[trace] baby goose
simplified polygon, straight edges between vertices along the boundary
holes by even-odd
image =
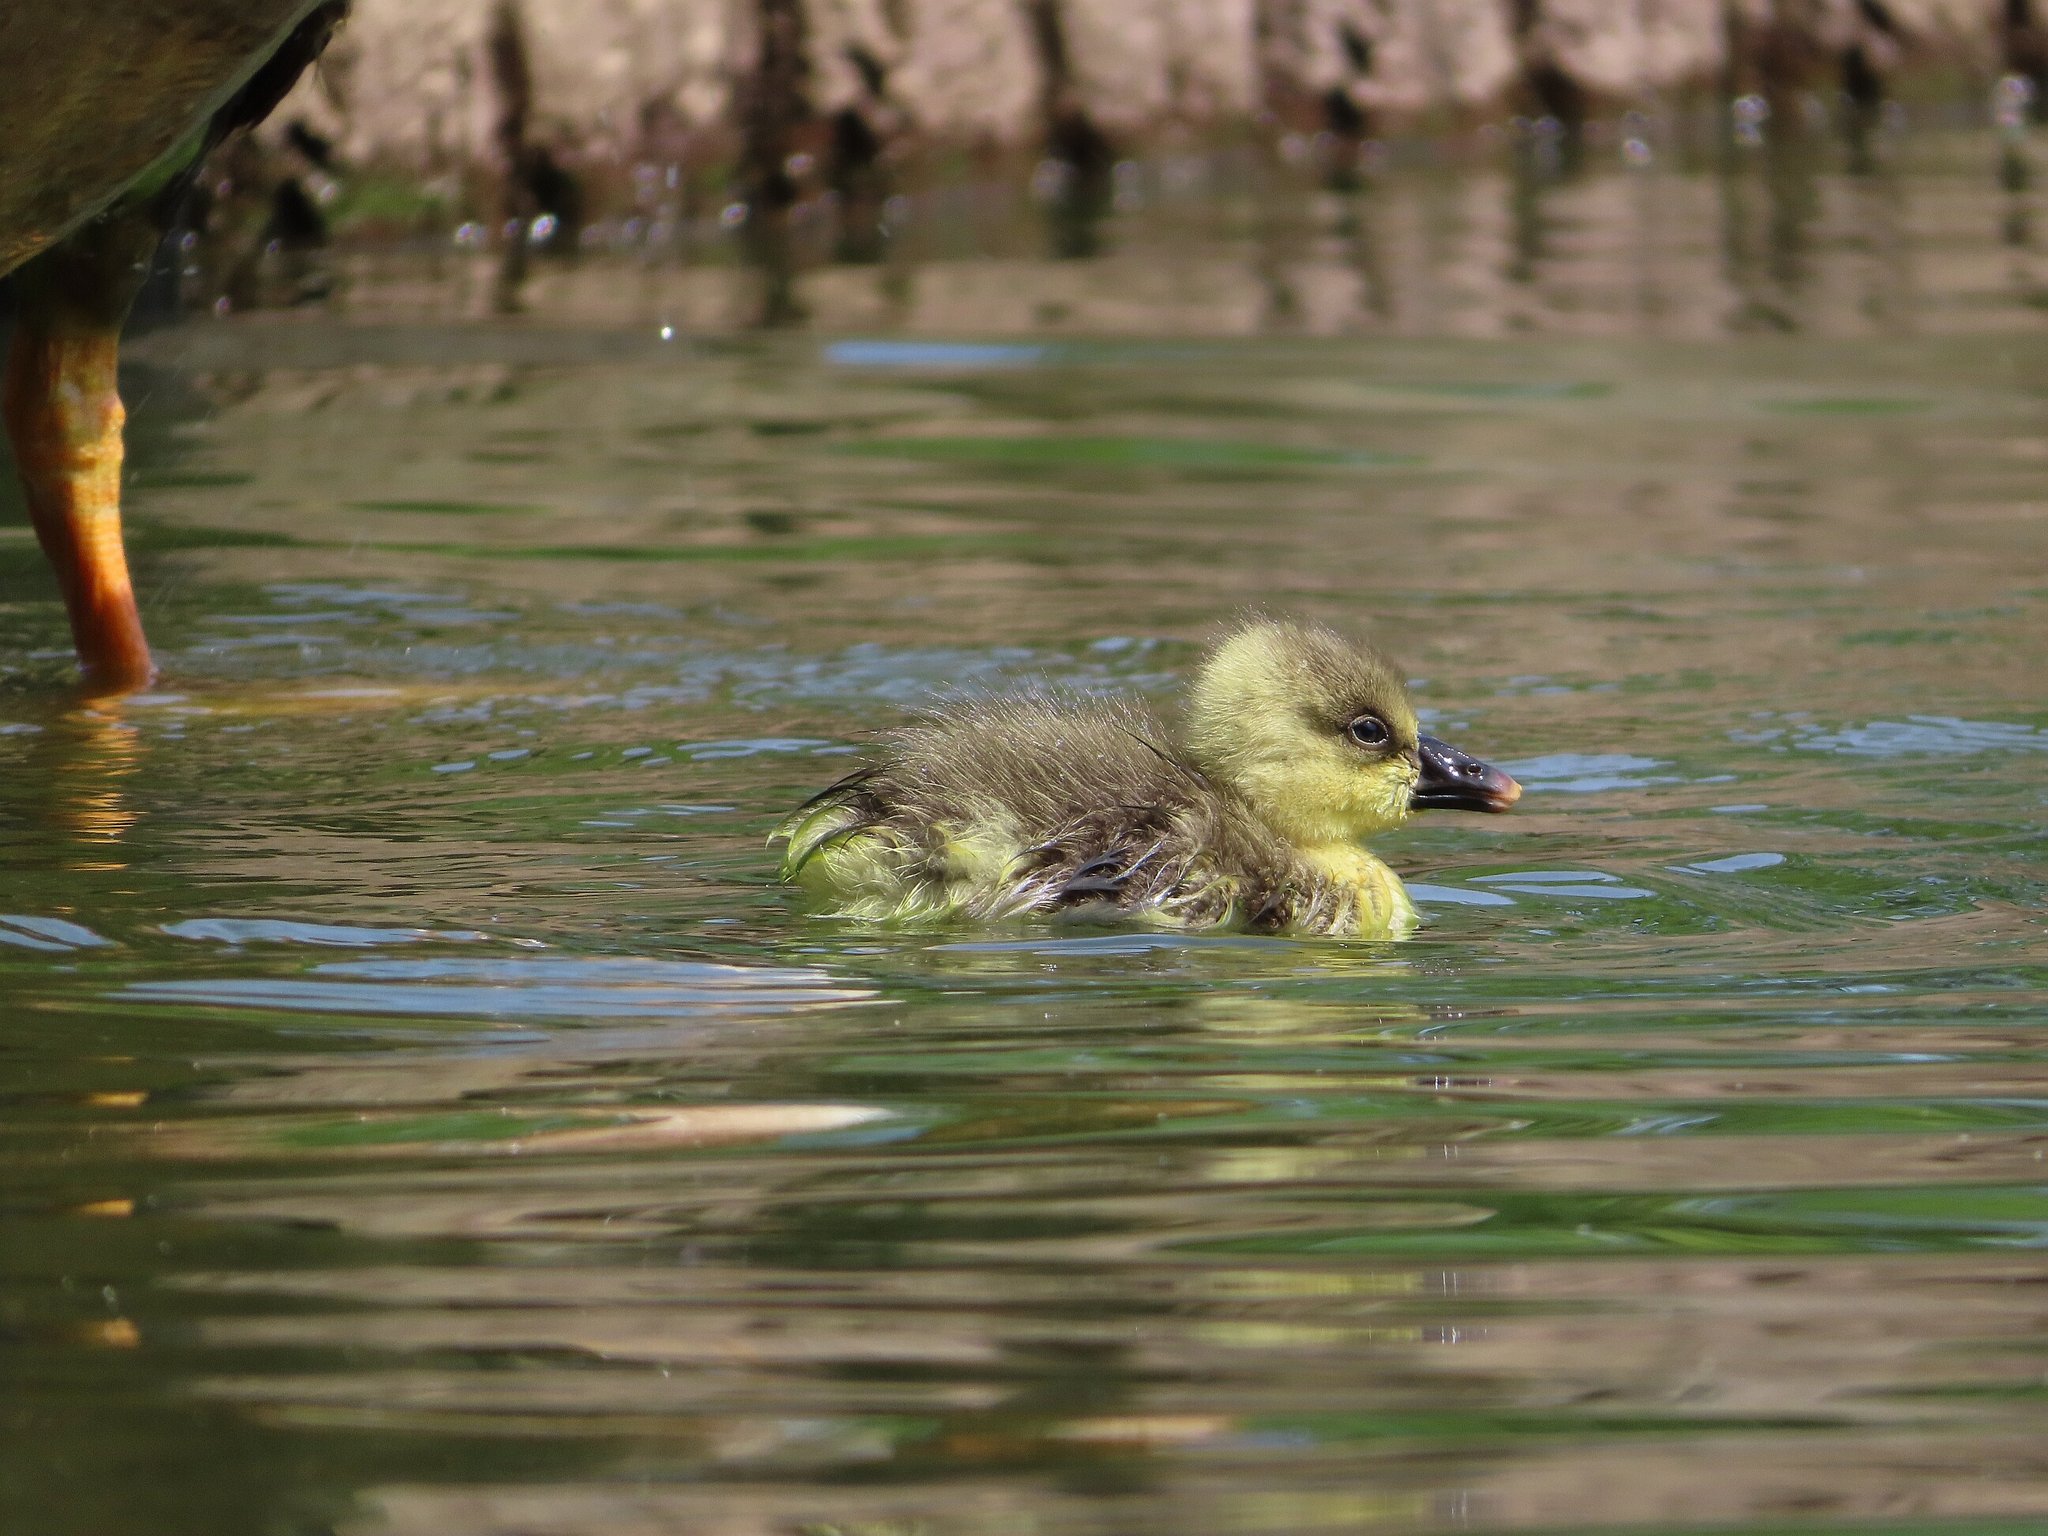
[[[1417,915],[1398,875],[1361,845],[1363,837],[1398,826],[1417,807],[1505,811],[1522,793],[1510,776],[1420,732],[1400,674],[1382,655],[1319,627],[1260,619],[1241,626],[1211,651],[1194,676],[1177,742],[1148,710],[1133,702],[1038,692],[951,704],[888,737],[883,757],[838,781],[793,814],[774,835],[788,842],[782,876],[832,900],[837,914],[874,921],[1060,913],[1134,920],[1151,926],[1379,938],[1407,935]]]

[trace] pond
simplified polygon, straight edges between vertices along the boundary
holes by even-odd
[[[1120,213],[1092,262],[934,250],[913,267],[817,274],[809,330],[767,337],[713,329],[729,272],[600,261],[540,279],[525,318],[461,320],[462,277],[361,276],[354,309],[178,325],[133,348],[135,558],[166,672],[160,692],[84,709],[63,693],[62,616],[17,511],[0,533],[0,1525],[10,1532],[561,1536],[625,1533],[1244,1533],[1611,1530],[2019,1532],[2048,1514],[2048,1290],[2047,351],[2026,181],[1968,135],[1876,177],[1828,167],[1401,178],[1354,198]],[[1034,677],[1168,698],[1209,634],[1253,604],[1371,634],[1403,658],[1433,729],[1516,772],[1529,792],[1511,817],[1424,816],[1384,845],[1429,919],[1404,945],[1012,928],[875,931],[810,915],[775,881],[768,829],[934,691]]]

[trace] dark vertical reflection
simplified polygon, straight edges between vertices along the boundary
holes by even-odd
[[[1534,136],[1518,140],[1511,156],[1508,183],[1509,248],[1503,275],[1510,284],[1525,287],[1534,285],[1547,258],[1552,228],[1546,207],[1547,199],[1563,178],[1563,165],[1552,139]]]
[[[1628,146],[1641,145],[1643,160],[1634,172],[1630,200],[1634,322],[1646,336],[1660,333],[1672,307],[1667,285],[1671,280],[1669,238],[1678,200],[1669,173],[1652,165],[1650,143],[1651,119],[1641,115],[1626,124],[1631,130]]]
[[[515,0],[500,0],[492,15],[485,49],[499,109],[492,129],[501,169],[499,219],[500,257],[492,292],[492,307],[500,314],[516,313],[522,306],[527,269],[527,240],[536,211],[525,173],[528,154],[527,135],[533,100],[532,71],[522,15]]]
[[[1352,190],[1340,198],[1333,230],[1348,264],[1358,278],[1358,308],[1374,322],[1390,322],[1395,314],[1395,293],[1384,241],[1379,225],[1379,190],[1369,177],[1360,176]]]
[[[1114,202],[1115,147],[1086,107],[1076,81],[1062,0],[1026,0],[1022,10],[1039,69],[1039,109],[1044,128],[1044,155],[1034,181],[1048,212],[1051,253],[1056,259],[1086,258],[1100,253],[1102,225]]]
[[[840,107],[828,121],[825,180],[833,195],[837,213],[836,260],[851,263],[868,263],[883,260],[891,233],[887,212],[895,181],[889,161],[890,146],[906,127],[907,116],[890,93],[887,65],[871,51],[855,43],[845,53],[861,84],[861,97]]]
[[[1254,195],[1255,201],[1252,270],[1262,297],[1258,326],[1260,332],[1286,332],[1298,329],[1303,323],[1304,309],[1294,270],[1308,255],[1299,185],[1293,182],[1275,149],[1269,144],[1261,164]]]
[[[1744,151],[1732,143],[1725,143],[1716,167],[1719,198],[1719,242],[1723,280],[1737,301],[1728,323],[1732,329],[1751,329],[1770,322],[1773,314],[1763,295],[1755,254],[1756,196]]]
[[[1801,327],[1800,312],[1810,276],[1811,227],[1820,209],[1818,185],[1819,148],[1810,134],[1784,111],[1772,112],[1753,96],[1738,103],[1737,135],[1721,161],[1722,247],[1725,276],[1739,303],[1730,324],[1736,329],[1793,332]]]
[[[1860,301],[1861,310],[1883,331],[1893,332],[1911,329],[1917,307],[1914,296],[1905,189],[1898,175],[1880,158],[1870,156],[1852,176],[1847,189],[1848,203],[1857,237],[1854,245],[1864,253],[1864,279]]]
[[[1768,208],[1766,271],[1783,298],[1786,314],[1795,314],[1795,302],[1805,288],[1809,274],[1810,227],[1819,210],[1817,178],[1819,149],[1810,133],[1788,121],[1766,136],[1763,152],[1764,174]]]
[[[883,211],[890,185],[883,163],[883,140],[863,114],[849,105],[832,115],[827,160],[827,181],[836,198],[837,234],[834,256],[840,262],[862,264],[881,260],[886,234]]]
[[[806,315],[796,291],[797,263],[791,221],[799,190],[791,168],[798,127],[810,113],[806,93],[809,80],[808,39],[804,10],[792,0],[758,0],[759,51],[754,70],[737,85],[743,141],[740,178],[747,210],[742,242],[750,265],[760,274],[762,285],[758,324],[769,329],[798,324]]]
[[[2007,135],[2000,140],[1997,181],[2004,198],[2000,235],[2002,243],[2015,250],[2031,249],[2034,242],[2033,213],[2031,204],[2032,168],[2023,140],[2013,135]]]
[[[1889,11],[1875,0],[1867,0],[1859,7],[1860,33],[1843,52],[1840,62],[1840,99],[1848,167],[1852,174],[1863,174],[1873,168],[1878,150],[1876,139],[1883,120],[1886,97],[1886,68],[1898,55],[1899,40]]]
[[[1051,254],[1057,259],[1082,259],[1100,254],[1103,249],[1103,227],[1113,205],[1115,151],[1107,138],[1084,112],[1062,108],[1055,116],[1047,137],[1047,157],[1041,168],[1041,188],[1045,192]]]
[[[2043,283],[2039,271],[2033,164],[2027,140],[2027,125],[2034,94],[2028,82],[2012,76],[2001,83],[1999,109],[2002,132],[1999,140],[1997,182],[2003,196],[1998,238],[2008,252],[2011,287],[2021,303],[2036,307],[2048,307],[2048,284]]]

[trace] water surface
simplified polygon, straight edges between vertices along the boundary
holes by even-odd
[[[543,313],[506,324],[270,316],[161,333],[138,349],[137,563],[167,671],[161,693],[83,710],[63,696],[62,622],[24,532],[0,530],[0,1527],[26,1533],[1245,1533],[1621,1530],[2019,1532],[2048,1517],[2048,1448],[2040,1434],[2048,1230],[2048,741],[2043,332],[1988,160],[1978,181],[1817,182],[1823,206],[1886,192],[1910,285],[1874,311],[1788,289],[1792,334],[1723,306],[1682,327],[1556,295],[1613,292],[1614,208],[1662,196],[1673,248],[1713,241],[1714,181],[1594,178],[1554,194],[1592,233],[1537,258],[1530,335],[1417,320],[1315,336],[919,327],[746,339]],[[1166,696],[1219,621],[1253,603],[1371,632],[1405,659],[1433,730],[1513,768],[1530,792],[1511,818],[1426,817],[1386,845],[1431,919],[1402,946],[1009,928],[877,933],[808,916],[774,883],[765,832],[931,690],[1030,676]],[[1824,220],[1806,249],[1824,275],[1869,248]],[[1024,264],[1055,288],[1091,268]]]

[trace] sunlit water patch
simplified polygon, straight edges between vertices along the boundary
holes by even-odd
[[[710,1011],[773,1011],[870,999],[874,993],[857,986],[836,985],[823,972],[786,968],[752,968],[657,960],[526,957],[508,960],[369,960],[321,963],[292,978],[221,977],[132,983],[119,994],[122,999],[297,1010],[348,1015],[373,1014],[555,1020],[642,1016],[680,1017]],[[315,936],[303,942],[332,942]]]

